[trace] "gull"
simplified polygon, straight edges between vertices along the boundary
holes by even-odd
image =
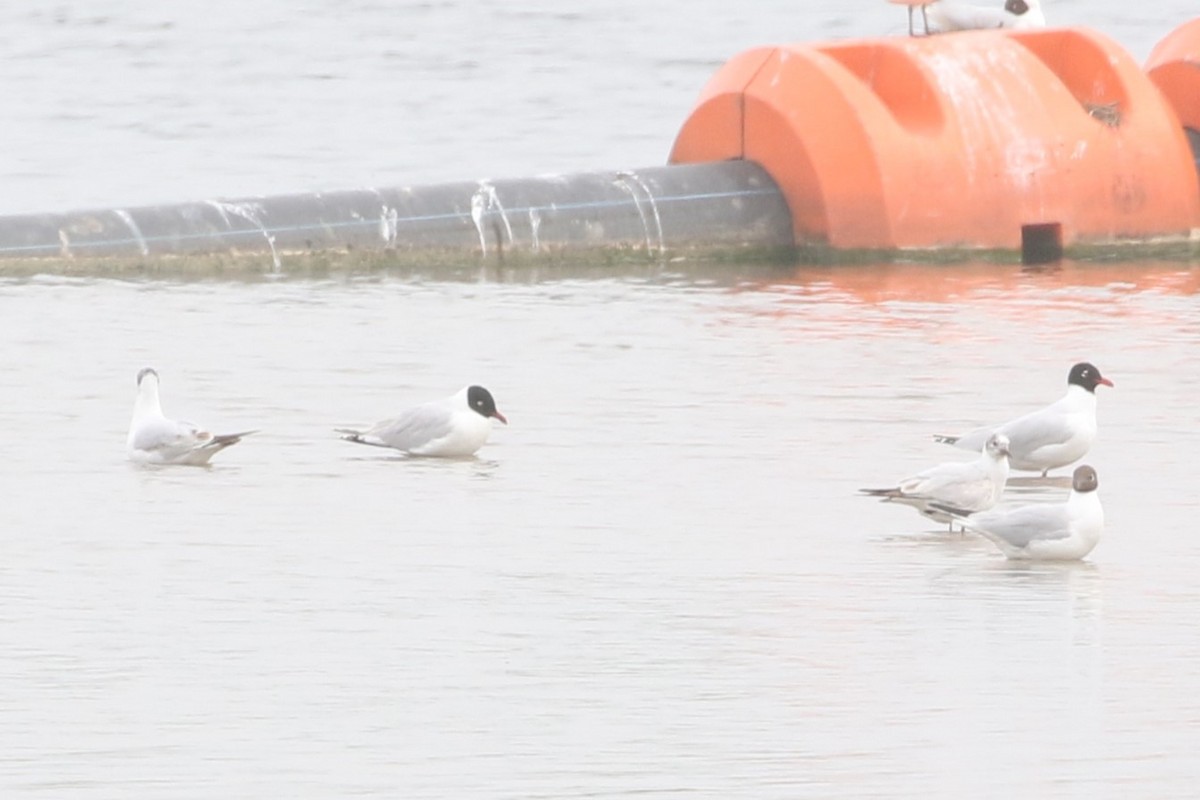
[[[909,32],[913,34],[912,12],[914,6],[920,6],[926,34],[974,29],[998,29],[1003,28],[1019,30],[1045,27],[1046,21],[1039,0],[1006,0],[1002,6],[998,3],[984,6],[945,0],[932,0],[928,3],[917,0],[890,0],[909,6]]]
[[[1074,365],[1069,372],[1067,392],[1061,399],[1047,406],[997,426],[980,428],[961,436],[935,435],[934,440],[975,452],[992,432],[1004,433],[1010,441],[1010,464],[1013,469],[1027,471],[1040,471],[1044,478],[1051,469],[1073,463],[1087,454],[1095,438],[1097,430],[1095,389],[1099,385],[1112,387],[1114,383],[1102,376],[1095,366],[1085,361]]]
[[[921,514],[936,521],[953,525],[954,515],[939,509],[938,504],[960,511],[964,509],[983,511],[994,506],[1002,494],[1009,471],[1009,441],[1003,434],[994,434],[982,445],[980,458],[974,461],[943,463],[900,481],[897,486],[885,489],[860,489],[863,494],[882,498],[883,502],[896,502],[914,507]]]
[[[256,431],[215,435],[189,422],[172,420],[163,415],[159,395],[159,375],[153,368],[143,368],[137,375],[138,390],[127,440],[127,455],[131,461],[148,464],[171,464],[203,466],[217,453]]]
[[[338,429],[344,440],[360,444],[397,449],[412,455],[444,457],[460,457],[472,455],[486,442],[491,430],[490,419],[496,419],[507,425],[507,418],[497,410],[494,399],[488,390],[480,386],[472,385],[443,400],[430,402],[405,410],[395,417],[381,421],[365,431]]]
[[[995,29],[999,28],[1019,30],[1045,27],[1046,23],[1039,0],[1007,0],[1002,6],[982,6],[941,0],[930,4],[924,11],[928,31],[939,32],[948,32],[975,29]]]
[[[1104,527],[1104,515],[1098,494],[1098,475],[1091,466],[1082,465],[1074,470],[1070,495],[1065,503],[1028,505],[1012,509],[997,509],[980,513],[971,513],[945,505],[935,505],[939,510],[947,513],[966,528],[991,540],[1009,560],[1078,560],[1090,553],[1098,543]]]

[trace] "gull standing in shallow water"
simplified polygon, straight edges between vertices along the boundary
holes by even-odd
[[[159,375],[154,369],[146,368],[139,371],[137,378],[138,391],[127,439],[127,453],[130,460],[147,464],[171,464],[203,466],[218,452],[238,442],[255,431],[218,435],[202,430],[192,423],[168,419],[162,412],[159,394]]]
[[[939,504],[958,510],[967,509],[982,511],[993,507],[1002,494],[1009,472],[1009,442],[1003,434],[996,434],[989,437],[981,449],[981,456],[977,461],[944,463],[921,472],[900,482],[896,487],[885,489],[863,489],[859,491],[869,496],[879,497],[885,502],[895,502],[914,507],[921,514],[938,522],[947,523],[953,527],[954,515],[935,508]]]
[[[1044,478],[1050,469],[1073,463],[1087,454],[1095,438],[1097,429],[1095,388],[1100,385],[1112,387],[1113,383],[1102,376],[1096,367],[1086,361],[1074,365],[1069,372],[1067,392],[1062,398],[1048,406],[995,427],[981,428],[961,436],[934,435],[934,440],[976,452],[992,432],[1004,433],[1010,440],[1010,463],[1013,470],[1040,471]]]
[[[948,513],[966,528],[991,540],[1011,560],[1078,560],[1090,553],[1098,543],[1104,527],[1104,515],[1098,494],[1098,475],[1092,467],[1082,464],[1074,471],[1071,492],[1066,503],[1029,505],[1013,509],[998,509],[981,513],[970,513],[943,505],[938,508]]]
[[[365,431],[338,429],[344,440],[362,444],[396,449],[412,455],[443,457],[460,457],[472,455],[486,442],[491,430],[491,418],[507,424],[507,418],[497,410],[494,399],[488,390],[480,386],[472,385],[443,400],[426,403],[404,411],[396,417],[381,421]]]

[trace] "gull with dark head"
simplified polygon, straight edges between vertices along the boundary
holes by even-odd
[[[1074,365],[1069,372],[1067,393],[1054,403],[997,426],[980,428],[961,436],[935,435],[934,440],[975,452],[993,432],[1003,433],[1010,441],[1010,465],[1015,470],[1042,472],[1043,477],[1052,469],[1073,463],[1086,455],[1095,439],[1097,431],[1096,402],[1095,390],[1098,385],[1113,387],[1113,382],[1104,377],[1093,364],[1082,362]]]
[[[927,32],[949,32],[976,29],[1010,29],[1019,30],[1046,27],[1046,21],[1039,0],[1007,0],[1001,3],[997,0],[987,5],[979,5],[960,2],[956,0],[939,0],[925,5],[923,9]]]
[[[976,29],[1024,29],[1045,27],[1046,21],[1039,0],[1007,0],[1003,3],[995,0],[985,6],[961,2],[957,0],[890,0],[890,2],[908,6],[909,35],[916,35],[913,20],[915,8],[920,9],[926,34]]]
[[[901,481],[895,487],[883,489],[861,489],[862,494],[880,498],[885,502],[894,502],[911,506],[923,515],[938,522],[953,525],[953,516],[937,508],[938,504],[958,509],[968,508],[978,511],[992,508],[998,501],[1003,491],[1009,472],[1009,442],[1003,434],[994,434],[982,445],[980,458],[974,461],[944,463],[923,471]]]
[[[1012,509],[996,509],[980,513],[971,513],[945,505],[936,505],[938,510],[947,513],[966,528],[988,538],[1011,560],[1078,560],[1089,554],[1098,543],[1104,528],[1104,515],[1098,494],[1098,475],[1093,467],[1082,465],[1074,470],[1070,495],[1065,503],[1028,505]]]
[[[189,422],[172,420],[163,415],[159,394],[159,375],[153,368],[143,368],[137,375],[137,393],[127,441],[127,453],[130,460],[147,464],[169,464],[205,466],[216,453],[239,442],[244,437],[256,431],[249,431],[232,434],[213,434]]]
[[[344,440],[360,444],[396,449],[411,455],[443,457],[461,457],[473,455],[487,440],[492,429],[491,418],[507,425],[507,419],[497,408],[493,397],[488,390],[480,386],[472,385],[443,400],[430,402],[405,410],[397,416],[379,422],[365,431],[338,429]]]

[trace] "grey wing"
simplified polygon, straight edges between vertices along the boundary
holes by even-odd
[[[967,527],[990,535],[1015,547],[1024,548],[1034,541],[1046,541],[1066,538],[1070,536],[1069,520],[1066,508],[1063,504],[1027,506],[1007,511],[989,512],[973,515],[965,521]]]
[[[428,404],[413,408],[396,417],[378,423],[363,434],[364,438],[375,439],[388,446],[402,450],[418,449],[432,441],[443,438],[451,433],[453,416],[441,405]]]
[[[980,453],[987,440],[998,428],[992,427],[982,427],[957,437],[934,437],[952,444],[956,447],[976,453]]]
[[[980,510],[991,506],[994,501],[996,486],[975,462],[966,462],[959,464],[944,464],[926,471],[901,484],[901,488],[909,493],[919,495],[958,508],[970,510]]]
[[[1016,453],[1029,454],[1042,447],[1064,443],[1071,438],[1072,433],[1065,414],[1053,406],[1051,406],[1010,421],[998,429],[1010,439],[1010,451]]]
[[[985,478],[979,478],[968,481],[961,481],[947,485],[938,491],[936,495],[937,500],[944,502],[958,508],[977,510],[988,508],[995,504],[996,494],[996,488],[992,481]]]
[[[156,419],[143,424],[135,433],[132,444],[135,449],[147,452],[166,454],[175,454],[187,451],[206,441],[199,430],[191,424],[167,419]]]
[[[1005,12],[1000,8],[985,7],[967,4],[960,5],[941,3],[931,4],[927,14],[930,26],[941,32],[974,29],[993,29],[1003,27],[1005,22]]]

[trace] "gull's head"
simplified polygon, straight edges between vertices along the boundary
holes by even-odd
[[[473,385],[467,388],[467,403],[472,410],[487,418],[495,418],[507,425],[507,418],[497,410],[493,396],[487,389],[477,385]]]
[[[1041,12],[1041,0],[1006,0],[1004,9],[1015,16],[1022,16],[1031,11]]]
[[[1093,393],[1097,385],[1104,385],[1113,388],[1113,383],[1108,379],[1103,377],[1098,369],[1093,365],[1087,362],[1076,363],[1071,369],[1068,378],[1068,386],[1077,385]]]
[[[159,378],[157,372],[151,368],[142,368],[137,375],[137,391],[135,397],[135,414],[161,414],[159,395]]]
[[[1075,493],[1085,493],[1095,491],[1098,487],[1098,476],[1096,470],[1090,466],[1086,465],[1081,465],[1074,471],[1072,481],[1072,488]]]
[[[989,437],[985,444],[984,450],[991,458],[998,459],[1010,456],[1010,440],[1005,434],[995,433]]]

